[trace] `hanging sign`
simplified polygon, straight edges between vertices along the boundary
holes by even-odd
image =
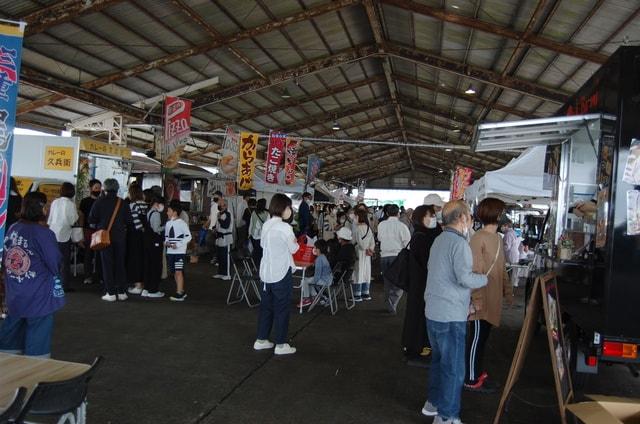
[[[16,104],[20,71],[21,53],[24,30],[24,23],[10,23],[0,23],[0,240],[4,240],[5,227],[7,216],[8,201],[10,192],[9,183],[9,177],[11,173],[11,167],[13,144],[13,136],[16,114]],[[4,246],[0,242],[0,253]]]
[[[73,169],[75,150],[73,147],[59,146],[46,146],[44,154],[44,169],[64,171],[70,171]]]
[[[284,152],[286,135],[281,133],[272,132],[270,132],[265,167],[265,182],[272,184],[278,184],[278,174],[280,165],[283,158]]]
[[[242,132],[240,135],[240,152],[239,177],[239,190],[248,190],[252,188],[253,184],[253,179],[255,168],[255,164],[257,151],[257,147],[259,135],[255,133]]]
[[[191,116],[191,101],[175,97],[166,97],[164,105],[164,165],[169,168],[174,168],[177,164],[179,160],[181,152],[190,136]]]
[[[465,167],[457,166],[453,176],[451,190],[451,200],[458,200],[463,199],[464,193],[466,189],[471,183],[472,176],[473,170]]]
[[[308,159],[307,170],[306,180],[306,184],[310,184],[314,182],[319,172],[322,165],[322,160],[315,155],[309,155]]]
[[[366,185],[366,179],[362,178],[359,179],[358,180],[358,184],[357,188],[358,188],[356,201],[357,200],[359,202],[363,202],[365,193]]]
[[[297,158],[298,149],[302,140],[298,138],[287,137],[286,142],[285,169],[285,185],[293,185],[295,182],[295,170]]]
[[[238,171],[239,135],[231,127],[227,127],[222,149],[220,151],[220,158],[218,166],[219,170],[219,176],[227,180],[236,181]]]

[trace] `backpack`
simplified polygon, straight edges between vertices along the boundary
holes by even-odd
[[[383,277],[397,287],[407,292],[409,288],[410,273],[409,270],[411,253],[409,249],[409,244],[402,249],[389,267],[384,273]]]

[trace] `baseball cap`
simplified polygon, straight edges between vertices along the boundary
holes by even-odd
[[[351,241],[352,239],[352,233],[350,229],[345,227],[341,227],[337,232],[337,237],[344,240]]]
[[[423,204],[426,205],[431,205],[435,206],[442,207],[446,204],[445,203],[439,195],[433,193],[428,195],[424,198]]]

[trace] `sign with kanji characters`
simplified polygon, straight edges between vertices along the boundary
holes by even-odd
[[[163,159],[165,167],[172,168],[177,166],[181,152],[190,136],[191,116],[191,109],[192,101],[174,97],[166,97],[164,107],[164,151]]]
[[[63,171],[73,171],[75,151],[73,147],[59,146],[48,146],[45,148],[44,161],[44,169]]]
[[[220,177],[232,181],[236,181],[238,173],[239,137],[239,134],[230,127],[227,126],[222,148],[220,151],[220,157],[218,165]]]
[[[356,200],[361,203],[364,199],[366,187],[366,179],[362,178],[360,178],[359,180],[358,178],[357,192],[357,196]]]
[[[286,135],[284,134],[271,131],[269,137],[265,166],[265,182],[272,184],[278,184],[278,174],[281,163],[283,159],[285,146]]]
[[[125,159],[130,159],[132,155],[130,148],[120,146],[116,145],[85,138],[80,140],[80,150],[83,151],[110,156],[119,157]]]
[[[298,138],[287,137],[286,141],[285,162],[285,185],[293,185],[295,182],[295,171],[298,149],[302,141]]]
[[[464,167],[457,166],[453,176],[452,182],[451,193],[451,200],[458,200],[463,199],[466,188],[471,184],[473,169]]]
[[[314,182],[319,172],[322,165],[322,160],[317,157],[318,156],[311,154],[308,158],[307,171],[306,180],[306,184],[310,184]]]
[[[257,147],[259,135],[255,133],[243,132],[240,135],[240,160],[238,174],[239,172],[239,190],[248,190],[252,188],[253,184],[253,179],[255,168],[255,164],[257,152]]]
[[[9,177],[11,173],[14,129],[16,116],[16,103],[18,92],[22,45],[25,23],[8,22],[0,24],[0,240],[4,240],[5,228],[10,191],[9,184]],[[0,243],[0,254],[4,248]]]

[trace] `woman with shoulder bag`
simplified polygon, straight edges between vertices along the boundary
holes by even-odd
[[[473,235],[470,242],[473,258],[473,272],[488,275],[488,285],[472,291],[469,319],[469,328],[467,335],[465,390],[483,393],[493,393],[498,387],[488,380],[488,374],[482,370],[482,362],[485,347],[491,328],[500,324],[503,298],[508,303],[512,303],[512,288],[506,272],[504,252],[502,238],[497,234],[498,222],[505,209],[505,204],[500,199],[488,198],[480,202],[477,209],[477,217],[484,227]]]
[[[356,266],[354,272],[354,301],[359,302],[364,300],[368,301],[372,299],[370,295],[371,269],[371,264],[374,253],[375,243],[373,232],[370,227],[366,210],[358,209],[356,213],[357,226],[354,236],[355,247],[357,257]]]

